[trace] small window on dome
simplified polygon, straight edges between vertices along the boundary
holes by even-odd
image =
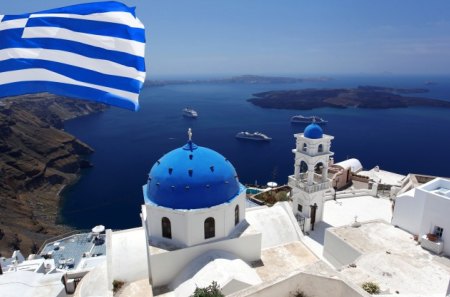
[[[189,190],[190,188],[191,187],[187,186],[186,185],[185,190]]]
[[[161,221],[162,225],[162,235],[164,238],[168,238],[170,239],[172,238],[171,233],[171,224],[170,220],[166,217],[163,217]]]
[[[204,233],[205,239],[207,239],[215,237],[215,222],[214,218],[210,217],[204,221]]]
[[[172,174],[173,170],[173,168],[169,168],[168,171],[170,175]]]
[[[191,153],[189,156],[190,161],[191,160],[193,159],[193,155]]]
[[[192,177],[193,173],[193,171],[194,170],[190,169],[188,171],[189,176]]]
[[[214,172],[214,166],[210,166],[211,173],[212,172]]]

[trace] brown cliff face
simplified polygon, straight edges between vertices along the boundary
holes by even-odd
[[[59,202],[59,193],[65,186],[75,182],[81,169],[90,165],[83,157],[93,152],[90,147],[62,130],[64,121],[76,117],[104,110],[106,106],[85,101],[68,99],[48,94],[39,94],[0,99],[0,253],[4,256],[9,257],[13,249],[20,248],[24,254],[28,254],[47,238],[60,234],[69,228],[56,224]]]

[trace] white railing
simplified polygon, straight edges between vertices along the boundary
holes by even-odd
[[[294,176],[289,176],[288,179],[288,186],[298,188],[307,193],[312,193],[328,189],[330,186],[330,181],[328,180],[324,182],[320,181],[315,183],[311,185],[307,185],[307,184],[301,181],[295,179]]]

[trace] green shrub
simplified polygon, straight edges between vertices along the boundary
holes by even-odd
[[[220,287],[217,283],[218,282],[213,281],[212,284],[207,287],[203,288],[196,288],[192,296],[190,297],[223,297],[226,295],[222,294]]]
[[[373,282],[365,282],[362,284],[362,288],[367,292],[370,294],[375,295],[380,293],[380,290],[379,285]]]

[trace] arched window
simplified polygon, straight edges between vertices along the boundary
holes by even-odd
[[[204,223],[204,229],[205,239],[211,238],[215,237],[215,222],[214,218],[210,217],[206,219]]]
[[[161,221],[162,225],[162,235],[164,238],[168,238],[170,239],[172,238],[171,231],[171,224],[170,220],[166,217],[163,217]]]
[[[302,161],[301,160],[300,167],[300,173],[304,173],[308,171],[308,166],[306,162]]]
[[[320,152],[318,153],[323,152],[323,146],[321,143],[318,147],[318,152]]]
[[[307,150],[307,145],[308,144],[304,143],[302,149],[305,153]]]
[[[235,224],[236,226],[239,222],[239,205],[236,205],[235,210]]]

